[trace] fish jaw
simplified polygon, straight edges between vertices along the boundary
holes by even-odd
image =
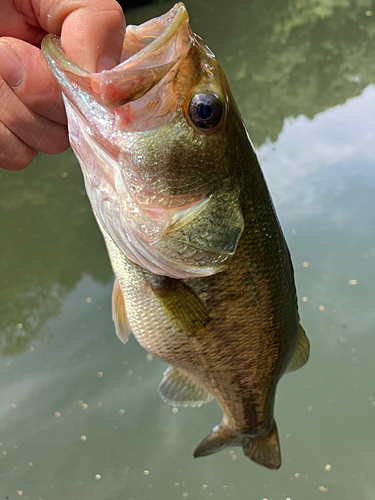
[[[79,115],[82,120],[80,124],[99,145],[110,153],[118,163],[122,145],[119,145],[119,131],[134,130],[139,113],[144,118],[145,110],[144,102],[140,105],[139,100],[143,95],[150,92],[156,94],[165,87],[156,85],[183,59],[190,47],[192,38],[187,10],[183,4],[179,2],[166,14],[138,26],[127,25],[120,64],[110,70],[106,70],[99,73],[87,71],[76,64],[65,55],[60,38],[50,34],[43,39],[41,47],[51,70],[58,82],[62,91],[66,108],[71,144],[74,150],[80,147],[75,134],[71,132],[72,117]],[[152,106],[149,110],[149,119],[164,113],[166,121],[174,109],[169,109],[169,113],[161,106]],[[161,103],[165,101],[165,95],[159,95],[158,99]],[[174,108],[175,104],[168,98],[168,107]],[[129,103],[135,104],[130,108],[125,105]],[[77,136],[81,140],[85,138]]]

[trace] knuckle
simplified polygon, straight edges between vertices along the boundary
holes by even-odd
[[[9,170],[18,171],[28,166],[37,154],[35,150],[23,142],[10,131],[0,122],[0,167]]]
[[[69,147],[69,143],[67,131],[66,127],[58,124],[49,122],[50,121],[45,120],[42,127],[38,130],[38,135],[35,139],[35,143],[33,145],[35,149],[44,153],[51,154],[58,154],[64,151]]]

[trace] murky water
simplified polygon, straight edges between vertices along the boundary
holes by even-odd
[[[84,192],[80,171],[71,151],[58,157],[42,156],[22,173],[0,172],[0,499],[61,500],[137,500],[208,499],[256,500],[375,499],[375,370],[374,366],[375,198],[375,15],[369,2],[344,0],[228,2],[187,0],[193,29],[202,35],[222,63],[256,146],[294,261],[302,323],[311,341],[312,353],[308,366],[283,378],[279,385],[276,412],[283,456],[283,467],[277,472],[265,470],[244,457],[239,447],[197,460],[191,456],[196,445],[222,417],[215,402],[200,408],[174,409],[161,401],[156,389],[166,365],[146,353],[132,337],[125,347],[116,337],[111,319],[110,300],[113,279],[104,245]],[[138,23],[169,9],[168,3],[127,13],[128,23]]]

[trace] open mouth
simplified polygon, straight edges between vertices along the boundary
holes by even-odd
[[[112,69],[96,73],[89,72],[77,65],[65,55],[60,38],[54,35],[47,35],[42,42],[42,48],[52,70],[60,81],[64,77],[73,82],[91,95],[99,102],[108,108],[114,108],[135,100],[142,96],[165,76],[170,70],[186,53],[189,48],[191,39],[191,33],[188,14],[184,4],[178,3],[167,13],[163,16],[146,22],[139,26],[128,25],[124,42],[121,63]]]

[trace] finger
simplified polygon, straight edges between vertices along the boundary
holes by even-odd
[[[119,63],[121,54],[125,30],[125,18],[120,5],[114,0],[66,0],[62,2],[58,0],[32,0],[35,13],[41,26],[45,31],[56,34],[61,34],[63,46],[67,56],[81,66],[90,71],[108,69]]]
[[[60,124],[66,125],[66,115],[60,89],[55,79],[49,69],[46,61],[41,51],[37,48],[20,40],[2,37],[0,40],[0,74],[6,81],[20,101],[28,108],[39,115]]]
[[[34,157],[38,151],[55,154],[64,151],[68,146],[67,128],[64,124],[66,120],[60,91],[54,79],[47,68],[44,58],[40,50],[21,41],[7,38],[0,41],[0,98],[1,106],[0,121],[2,125],[0,129],[0,167],[9,169],[18,170],[27,166]]]
[[[1,0],[0,32],[2,36],[8,36],[18,38],[34,45],[40,46],[40,44],[43,38],[47,33],[42,29],[37,21],[36,16],[30,1]]]
[[[9,170],[20,170],[28,166],[35,157],[38,152],[26,144],[17,137],[0,122],[0,167]]]
[[[65,126],[47,119],[39,115],[25,106],[22,102],[7,84],[3,84],[0,89],[0,100],[2,103],[0,120],[9,131],[10,131],[22,141],[33,149],[44,153],[55,154],[63,152],[69,145],[67,131]]]

